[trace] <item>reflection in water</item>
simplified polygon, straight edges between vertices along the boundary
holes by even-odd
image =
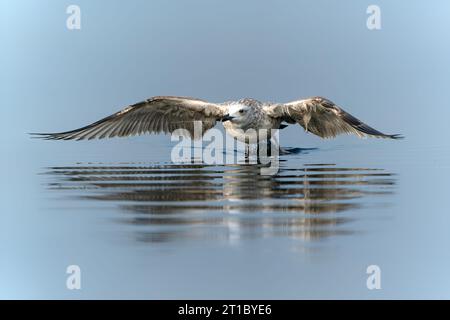
[[[48,184],[50,189],[81,193],[81,198],[95,203],[106,202],[113,204],[124,213],[123,222],[139,226],[136,231],[139,240],[153,242],[162,242],[189,239],[222,239],[235,240],[254,237],[289,236],[309,240],[335,235],[352,233],[345,225],[354,218],[345,217],[342,212],[362,208],[366,197],[390,194],[395,181],[392,174],[379,169],[338,167],[333,164],[307,164],[300,168],[281,167],[277,176],[261,176],[259,167],[255,165],[237,165],[213,166],[200,164],[184,165],[163,165],[141,166],[137,165],[52,167],[47,173],[51,175],[52,182]]]

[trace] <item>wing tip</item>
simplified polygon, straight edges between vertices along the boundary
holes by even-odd
[[[52,140],[71,140],[74,138],[69,138],[60,133],[29,133],[27,134],[31,136],[30,138],[33,139]]]
[[[395,140],[400,140],[405,138],[406,137],[401,134],[393,134],[391,135],[387,135],[388,138]]]
[[[49,140],[52,135],[53,134],[47,133],[36,133],[32,132],[34,133],[27,133],[30,137],[32,139],[38,139]]]

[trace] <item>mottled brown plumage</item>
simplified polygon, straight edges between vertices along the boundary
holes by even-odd
[[[39,137],[52,140],[76,140],[130,136],[148,133],[170,133],[178,129],[186,129],[189,136],[198,139],[206,131],[215,126],[216,122],[222,120],[225,128],[229,134],[241,139],[245,138],[242,132],[251,129],[257,130],[264,129],[278,129],[284,127],[283,122],[300,124],[305,130],[323,138],[330,138],[343,133],[354,134],[360,137],[371,136],[375,137],[397,139],[399,135],[387,135],[369,126],[351,115],[326,98],[317,97],[285,103],[263,103],[254,99],[248,98],[233,102],[219,103],[213,103],[193,98],[166,96],[157,96],[127,107],[119,112],[79,129],[57,133],[44,133],[34,134]],[[201,122],[202,132],[198,133],[194,132],[194,122]]]

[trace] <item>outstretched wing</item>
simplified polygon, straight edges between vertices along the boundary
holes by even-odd
[[[342,109],[329,100],[321,97],[315,97],[306,99],[295,101],[284,104],[277,104],[268,106],[265,110],[269,116],[280,119],[289,123],[299,123],[305,130],[323,138],[331,138],[343,133],[350,134],[354,134],[360,137],[373,136],[371,137],[397,139],[402,137],[399,135],[391,135],[385,134],[369,126]]]
[[[202,125],[202,133],[213,127],[217,120],[221,119],[227,112],[226,107],[216,104],[192,98],[164,96],[166,97],[154,97],[127,107],[119,112],[84,127],[75,130],[57,133],[41,133],[33,134],[41,138],[53,140],[78,140],[100,138],[120,137],[151,133],[170,133],[178,129],[186,129],[191,137],[197,139],[202,135],[194,132],[194,123],[200,121]]]

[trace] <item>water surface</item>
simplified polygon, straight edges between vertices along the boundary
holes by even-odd
[[[82,13],[81,30],[66,29],[66,9],[73,1],[25,1],[0,1],[1,126],[0,255],[0,298],[136,298],[141,299],[190,298],[294,299],[299,298],[450,298],[450,203],[448,199],[450,175],[450,145],[448,137],[450,68],[449,1],[412,1],[408,2],[377,0],[381,13],[382,29],[368,31],[366,9],[373,1],[226,1],[109,1],[107,6],[99,1],[76,0]],[[263,101],[285,102],[311,96],[325,96],[373,127],[389,134],[403,133],[405,140],[393,141],[342,136],[332,140],[322,140],[293,125],[280,132],[281,146],[313,149],[283,158],[277,176],[260,176],[258,166],[240,165],[173,164],[170,159],[173,143],[163,135],[92,141],[43,141],[30,139],[26,132],[48,132],[75,129],[109,115],[126,106],[156,95],[190,96],[216,102],[252,97]],[[75,264],[82,269],[82,290],[66,289],[66,267]],[[371,265],[381,267],[381,290],[368,290],[366,269]]]
[[[207,241],[250,238],[291,237],[308,240],[337,235],[352,234],[353,230],[345,225],[354,219],[345,216],[345,212],[363,207],[366,197],[387,196],[392,194],[395,184],[394,175],[381,169],[340,167],[330,164],[305,164],[301,167],[287,167],[287,163],[282,163],[282,168],[276,176],[262,176],[258,165],[234,165],[216,167],[207,165],[162,165],[144,166],[140,165],[94,166],[52,167],[45,173],[53,177],[47,188],[58,192],[59,197],[74,197],[92,202],[92,207],[108,202],[123,213],[122,223],[145,226],[136,231],[136,240],[151,242],[172,242],[190,240]]]

